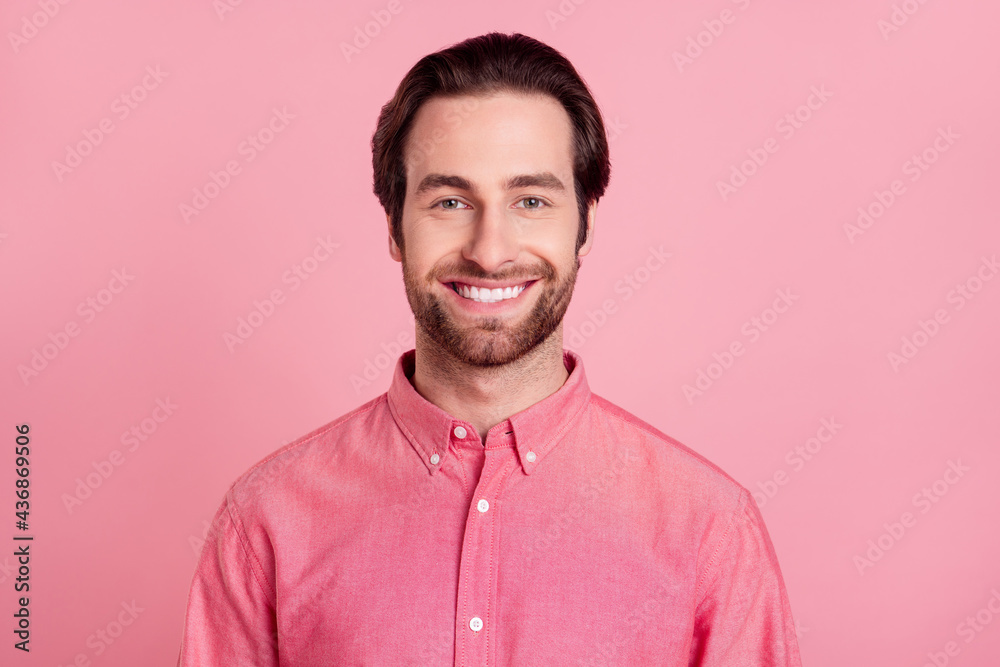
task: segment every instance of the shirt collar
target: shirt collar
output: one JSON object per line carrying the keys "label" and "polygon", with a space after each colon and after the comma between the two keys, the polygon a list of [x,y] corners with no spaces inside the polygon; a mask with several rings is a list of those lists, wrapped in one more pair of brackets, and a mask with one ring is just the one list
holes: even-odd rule
{"label": "shirt collar", "polygon": [[[516,449],[524,472],[530,475],[581,414],[590,401],[591,393],[585,374],[582,359],[576,352],[563,348],[563,362],[569,373],[567,380],[556,392],[510,417],[503,423],[513,434]],[[387,394],[389,407],[395,421],[432,474],[439,470],[446,457],[452,455],[450,444],[456,427],[462,426],[470,437],[478,439],[478,435],[470,423],[452,416],[417,392],[410,381],[415,368],[415,348],[402,354],[397,361],[392,381]]]}

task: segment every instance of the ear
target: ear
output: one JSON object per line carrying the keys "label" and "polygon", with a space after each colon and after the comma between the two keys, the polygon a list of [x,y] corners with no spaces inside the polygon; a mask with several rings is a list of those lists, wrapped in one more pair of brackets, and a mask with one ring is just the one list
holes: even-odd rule
{"label": "ear", "polygon": [[389,253],[392,259],[398,262],[402,262],[402,253],[400,249],[397,245],[393,237],[392,228],[392,224],[390,216],[387,213],[386,217],[388,232],[388,237]]}
{"label": "ear", "polygon": [[593,244],[596,218],[597,202],[593,202],[590,206],[587,213],[587,233],[585,241],[579,250],[577,254],[581,257],[588,254]]}

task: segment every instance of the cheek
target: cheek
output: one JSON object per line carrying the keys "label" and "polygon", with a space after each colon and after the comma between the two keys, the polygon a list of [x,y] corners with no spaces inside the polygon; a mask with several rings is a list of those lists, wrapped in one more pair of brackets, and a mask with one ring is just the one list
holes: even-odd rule
{"label": "cheek", "polygon": [[440,259],[461,251],[466,239],[462,230],[457,228],[450,229],[444,225],[436,224],[418,226],[407,232],[406,241],[408,250],[412,248],[412,253],[415,260],[419,259],[422,264],[436,264]]}
{"label": "cheek", "polygon": [[407,260],[422,274],[437,264],[443,256],[443,248],[439,243],[429,242],[422,238],[419,242],[415,242],[407,246]]}
{"label": "cheek", "polygon": [[526,238],[523,248],[529,252],[543,259],[557,267],[568,267],[573,261],[575,256],[574,251],[576,244],[576,234],[569,235],[563,231],[548,230],[531,235],[530,240]]}
{"label": "cheek", "polygon": [[567,245],[574,246],[579,229],[579,219],[574,210],[571,214],[563,214],[546,219],[540,219],[532,222],[530,227],[525,230],[537,243],[553,250],[561,249]]}

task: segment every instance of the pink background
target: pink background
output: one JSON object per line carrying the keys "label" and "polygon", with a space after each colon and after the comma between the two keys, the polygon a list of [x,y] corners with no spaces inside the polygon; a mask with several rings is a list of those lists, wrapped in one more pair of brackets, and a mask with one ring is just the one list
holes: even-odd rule
{"label": "pink background", "polygon": [[[388,256],[384,215],[371,191],[370,139],[378,112],[407,70],[424,54],[489,30],[526,32],[564,52],[591,86],[610,126],[612,184],[599,206],[595,246],[584,262],[566,322],[566,344],[582,354],[593,390],[704,454],[756,493],[783,568],[807,666],[925,664],[984,666],[1000,661],[1000,604],[998,341],[1000,282],[989,262],[1000,250],[997,214],[1000,58],[997,3],[878,1],[544,2],[476,3],[413,1],[336,3],[245,0],[222,13],[210,2],[11,1],[0,7],[0,172],[1,450],[0,490],[0,663],[68,666],[80,653],[97,665],[174,665],[200,537],[231,481],[266,454],[386,390],[397,353],[412,346],[413,325],[397,264]],[[13,650],[14,424],[31,426],[31,654]],[[239,170],[188,223],[181,212],[231,160]],[[96,639],[133,600],[142,611],[110,646]],[[270,314],[232,351],[225,338],[258,307]],[[718,188],[736,168],[750,174],[724,198]],[[79,144],[87,154],[69,171],[53,167]],[[850,234],[861,206],[882,215]],[[781,289],[793,296],[784,313],[768,312]],[[253,156],[244,141],[259,133],[272,141]],[[274,109],[293,115],[268,137]],[[314,261],[318,237],[340,246]],[[340,45],[356,39],[363,47],[346,58]],[[663,265],[651,261],[651,247],[671,254]],[[703,370],[702,394],[686,396]],[[121,440],[134,425],[145,440]],[[257,307],[278,289],[281,303]],[[841,425],[830,438],[822,419]],[[925,171],[911,161],[926,152]],[[725,356],[736,340],[744,353]]]}

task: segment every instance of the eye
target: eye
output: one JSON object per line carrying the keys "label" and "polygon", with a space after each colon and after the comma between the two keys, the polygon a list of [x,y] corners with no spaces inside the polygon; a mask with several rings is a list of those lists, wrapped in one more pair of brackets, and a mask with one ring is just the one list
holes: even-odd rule
{"label": "eye", "polygon": [[434,206],[439,206],[446,210],[460,210],[459,205],[467,208],[468,206],[459,200],[455,198],[450,198],[439,201]]}
{"label": "eye", "polygon": [[545,201],[540,198],[536,197],[525,197],[519,201],[525,203],[524,208],[531,210],[535,210],[549,205]]}

